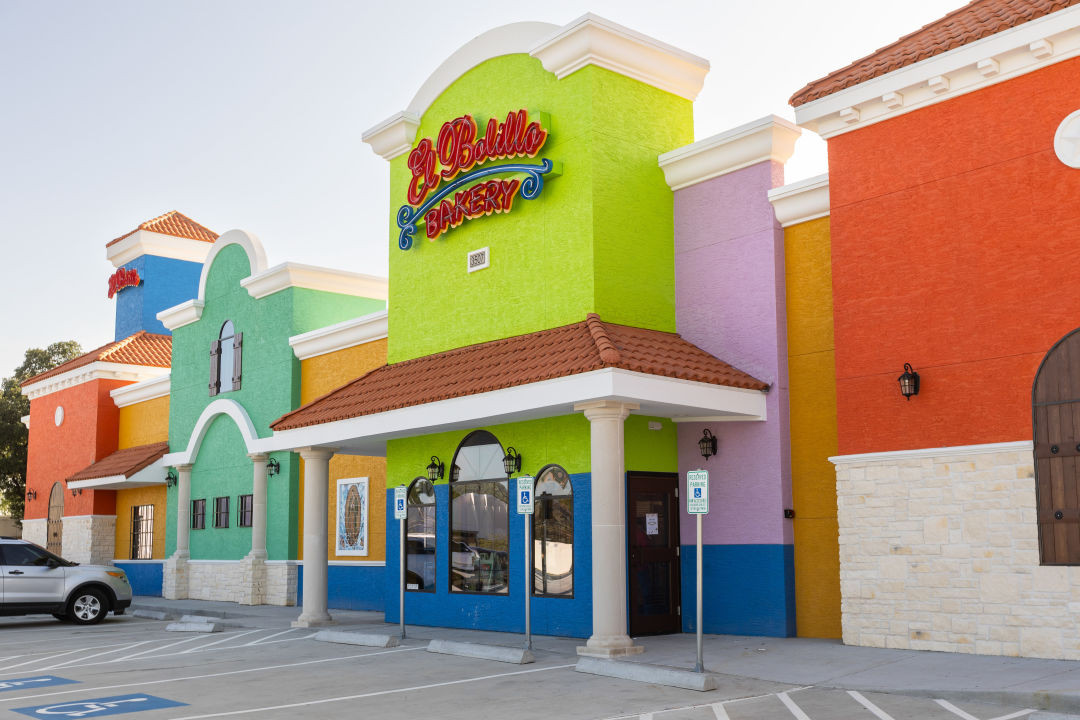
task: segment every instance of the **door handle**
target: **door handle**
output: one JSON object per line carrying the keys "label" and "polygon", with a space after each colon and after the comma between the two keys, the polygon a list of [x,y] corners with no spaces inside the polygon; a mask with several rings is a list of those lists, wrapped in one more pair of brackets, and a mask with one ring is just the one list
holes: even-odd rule
{"label": "door handle", "polygon": [[14,570],[16,571],[9,571],[8,575],[9,574],[16,575],[21,575],[25,573],[22,571]]}

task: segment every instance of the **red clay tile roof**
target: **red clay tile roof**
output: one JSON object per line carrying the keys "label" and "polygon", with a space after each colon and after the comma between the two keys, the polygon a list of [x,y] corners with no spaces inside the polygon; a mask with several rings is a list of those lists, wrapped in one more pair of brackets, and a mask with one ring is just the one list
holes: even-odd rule
{"label": "red clay tile roof", "polygon": [[62,373],[99,361],[103,361],[121,364],[155,367],[171,367],[171,336],[140,331],[122,340],[109,343],[62,364],[52,369],[29,378],[22,383],[23,387]]}
{"label": "red clay tile roof", "polygon": [[278,431],[332,422],[417,405],[583,373],[604,368],[616,368],[731,387],[765,390],[768,385],[734,368],[673,333],[606,323],[591,313],[584,322],[452,350],[381,367],[277,419],[270,427]]}
{"label": "red clay tile roof", "polygon": [[166,441],[157,443],[138,446],[116,451],[69,477],[67,481],[86,480],[123,475],[126,479],[155,462],[168,452],[170,444]]}
{"label": "red clay tile roof", "polygon": [[845,67],[809,84],[794,94],[788,102],[796,107],[945,52],[1077,4],[1080,0],[975,0],[967,5]]}
{"label": "red clay tile roof", "polygon": [[161,234],[213,243],[220,235],[176,211],[171,211],[143,223],[133,230],[107,243],[106,248],[141,230],[145,230]]}

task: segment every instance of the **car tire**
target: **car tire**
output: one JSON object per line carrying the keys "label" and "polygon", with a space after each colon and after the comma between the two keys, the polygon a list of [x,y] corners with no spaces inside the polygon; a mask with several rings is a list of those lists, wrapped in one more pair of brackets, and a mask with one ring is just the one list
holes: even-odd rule
{"label": "car tire", "polygon": [[86,588],[75,592],[69,601],[67,616],[72,622],[82,625],[89,625],[99,623],[108,612],[108,605],[104,595],[100,590],[93,588]]}

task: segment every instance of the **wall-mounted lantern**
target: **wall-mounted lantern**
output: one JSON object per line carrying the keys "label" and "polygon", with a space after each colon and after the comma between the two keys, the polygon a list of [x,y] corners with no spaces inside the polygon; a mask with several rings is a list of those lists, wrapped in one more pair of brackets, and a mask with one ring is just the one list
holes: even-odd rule
{"label": "wall-mounted lantern", "polygon": [[73,497],[77,496],[82,494],[82,489],[80,488],[71,488],[71,493]]}
{"label": "wall-mounted lantern", "polygon": [[27,501],[28,500],[36,500],[37,496],[37,494],[36,490],[28,490],[26,494]]}
{"label": "wall-mounted lantern", "polygon": [[898,379],[902,395],[910,401],[911,396],[918,394],[920,385],[919,374],[915,372],[909,363],[904,363],[904,373]]}
{"label": "wall-mounted lantern", "polygon": [[166,474],[166,483],[167,487],[172,487],[176,486],[178,482],[178,478],[177,474],[175,470],[170,468]]}
{"label": "wall-mounted lantern", "polygon": [[280,474],[280,464],[278,460],[274,458],[270,458],[267,463],[267,472],[268,478]]}
{"label": "wall-mounted lantern", "polygon": [[709,457],[717,454],[718,444],[717,438],[707,429],[705,429],[701,438],[698,442],[700,453],[707,460]]}
{"label": "wall-mounted lantern", "polygon": [[436,456],[431,456],[431,463],[427,466],[426,470],[429,481],[434,482],[444,477],[444,463]]}
{"label": "wall-mounted lantern", "polygon": [[522,461],[522,456],[511,446],[507,448],[506,453],[503,458],[503,463],[504,471],[508,478],[515,472],[520,472]]}

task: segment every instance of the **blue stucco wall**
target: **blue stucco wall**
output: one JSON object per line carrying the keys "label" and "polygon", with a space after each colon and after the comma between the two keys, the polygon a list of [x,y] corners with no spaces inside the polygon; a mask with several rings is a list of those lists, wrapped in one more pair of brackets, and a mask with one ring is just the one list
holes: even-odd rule
{"label": "blue stucco wall", "polygon": [[[703,552],[703,628],[704,633],[789,637],[795,635],[795,608],[793,546],[784,544],[761,544],[757,545],[704,545]],[[681,581],[683,632],[696,632],[696,545],[682,545]]]}
{"label": "blue stucco wall", "polygon": [[[405,620],[409,624],[478,629],[520,633],[524,631],[524,520],[510,508],[510,590],[508,595],[449,593],[449,484],[436,484],[436,592],[406,592]],[[592,595],[590,474],[571,474],[574,496],[574,595],[573,599],[533,597],[531,603],[531,624],[533,634],[578,637],[588,637],[592,630]],[[398,623],[400,569],[399,522],[393,518],[393,492],[387,492],[387,565],[385,575],[385,609],[387,622]]]}
{"label": "blue stucco wall", "polygon": [[170,333],[155,317],[158,312],[194,298],[197,294],[202,264],[151,255],[143,255],[122,267],[137,270],[142,281],[138,286],[124,288],[116,294],[115,340],[119,340],[141,330],[165,335]]}
{"label": "blue stucco wall", "polygon": [[[327,608],[332,609],[363,610],[380,611],[384,609],[384,576],[385,568],[381,566],[330,565],[328,569],[328,585]],[[299,568],[298,579],[297,606],[303,606],[303,564]]]}
{"label": "blue stucco wall", "polygon": [[158,597],[162,596],[163,578],[163,561],[141,561],[139,562],[114,562],[115,566],[121,569],[126,573],[134,595],[154,596]]}

